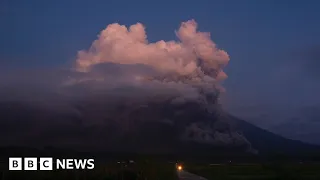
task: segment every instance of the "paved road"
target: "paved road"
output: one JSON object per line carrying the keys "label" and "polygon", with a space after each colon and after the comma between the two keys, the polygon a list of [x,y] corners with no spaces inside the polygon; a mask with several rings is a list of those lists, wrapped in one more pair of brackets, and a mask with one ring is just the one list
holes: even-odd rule
{"label": "paved road", "polygon": [[178,175],[180,180],[209,180],[205,178],[191,173],[181,170],[182,171],[178,171]]}

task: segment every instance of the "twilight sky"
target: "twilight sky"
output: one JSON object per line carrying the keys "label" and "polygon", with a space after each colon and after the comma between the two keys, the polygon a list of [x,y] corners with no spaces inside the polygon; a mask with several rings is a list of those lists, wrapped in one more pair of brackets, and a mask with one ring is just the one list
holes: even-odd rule
{"label": "twilight sky", "polygon": [[[154,42],[160,40],[177,40],[174,31],[178,29],[181,22],[191,19],[195,19],[199,26],[199,30],[211,33],[212,40],[230,55],[230,61],[226,69],[229,78],[223,83],[227,91],[222,99],[223,103],[229,111],[254,123],[277,132],[283,133],[287,124],[298,128],[301,123],[309,124],[304,133],[311,131],[320,132],[320,117],[314,114],[320,112],[320,70],[320,22],[320,2],[315,0],[304,1],[300,0],[270,0],[266,1],[248,0],[200,0],[196,1],[188,0],[164,0],[160,1],[134,0],[63,0],[50,1],[36,0],[0,0],[0,68],[53,67],[61,67],[68,65],[74,61],[79,50],[88,49],[97,36],[108,24],[117,23],[129,26],[138,22],[145,24],[149,42]],[[294,137],[300,136],[289,131],[285,136]]]}

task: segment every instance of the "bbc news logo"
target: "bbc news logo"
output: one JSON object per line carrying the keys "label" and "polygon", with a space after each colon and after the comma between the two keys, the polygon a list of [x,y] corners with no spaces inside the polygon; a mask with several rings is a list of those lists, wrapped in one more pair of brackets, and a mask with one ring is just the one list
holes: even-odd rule
{"label": "bbc news logo", "polygon": [[64,169],[75,169],[79,170],[83,169],[84,170],[89,169],[94,169],[94,159],[56,159],[54,162],[54,159],[50,157],[43,157],[39,158],[35,157],[24,157],[26,158],[18,157],[10,157],[9,160],[9,170],[50,170],[57,169],[55,170]]}

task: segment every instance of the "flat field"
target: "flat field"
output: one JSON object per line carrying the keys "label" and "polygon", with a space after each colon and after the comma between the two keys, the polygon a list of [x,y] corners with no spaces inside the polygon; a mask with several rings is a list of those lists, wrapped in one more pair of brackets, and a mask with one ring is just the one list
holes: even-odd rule
{"label": "flat field", "polygon": [[285,163],[272,163],[268,164],[205,164],[191,164],[185,165],[185,169],[189,172],[193,173],[206,178],[209,180],[278,180],[282,179],[287,180],[320,180],[320,164],[314,163],[293,163],[289,164]]}

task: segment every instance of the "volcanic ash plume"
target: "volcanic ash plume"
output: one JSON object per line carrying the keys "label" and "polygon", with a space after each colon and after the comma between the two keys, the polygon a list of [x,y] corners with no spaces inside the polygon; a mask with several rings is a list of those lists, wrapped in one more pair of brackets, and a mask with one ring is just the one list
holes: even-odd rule
{"label": "volcanic ash plume", "polygon": [[115,23],[107,26],[93,43],[89,50],[83,50],[78,53],[78,57],[76,61],[76,70],[82,72],[92,72],[95,66],[108,63],[124,65],[132,65],[141,64],[150,67],[161,74],[156,76],[140,77],[136,79],[140,80],[142,79],[150,81],[156,80],[163,83],[172,82],[196,86],[200,85],[202,90],[214,87],[219,89],[218,83],[227,78],[227,76],[222,70],[229,60],[229,56],[225,51],[217,49],[216,44],[209,38],[211,34],[197,31],[197,24],[193,19],[182,23],[176,34],[180,41],[170,41],[166,42],[162,40],[155,43],[148,43],[145,27],[140,22],[127,28],[126,26]]}
{"label": "volcanic ash plume", "polygon": [[214,78],[221,80],[225,79],[226,76],[222,69],[229,61],[229,56],[225,51],[217,49],[215,43],[211,41],[209,33],[197,32],[197,23],[193,20],[182,23],[176,34],[180,41],[181,42],[170,41],[166,42],[162,40],[155,43],[148,43],[145,28],[142,24],[138,23],[129,27],[129,29],[126,27],[117,23],[109,25],[100,34],[97,40],[94,41],[91,47],[88,51],[80,51],[76,63],[77,70],[82,71],[90,71],[90,68],[94,65],[109,62],[123,64],[144,64],[150,66],[167,73],[170,72],[174,72],[183,75],[188,75],[200,69],[205,74],[215,74]]}

